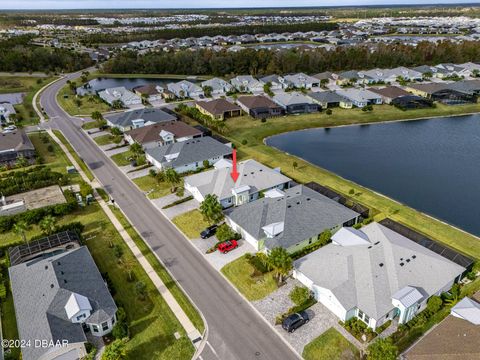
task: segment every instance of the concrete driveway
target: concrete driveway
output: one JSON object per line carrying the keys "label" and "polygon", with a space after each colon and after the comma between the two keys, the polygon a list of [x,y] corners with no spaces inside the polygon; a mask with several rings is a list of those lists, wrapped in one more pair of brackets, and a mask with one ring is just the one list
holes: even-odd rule
{"label": "concrete driveway", "polygon": [[152,202],[163,215],[170,219],[182,214],[199,208],[200,205],[198,201],[194,199],[185,202],[163,210],[163,207],[181,199],[183,199],[191,195],[186,189],[182,198],[179,197],[175,194],[170,194],[166,196],[156,199],[151,200]]}
{"label": "concrete driveway", "polygon": [[222,268],[227,264],[239,258],[247,253],[256,253],[255,249],[249,243],[242,239],[238,241],[238,248],[231,251],[226,254],[221,253],[217,251],[206,255],[206,251],[215,245],[219,240],[214,236],[207,239],[202,239],[200,238],[192,240],[193,244],[201,251],[205,258],[216,270],[220,270]]}
{"label": "concrete driveway", "polygon": [[[332,327],[336,329],[351,342],[355,345],[360,344],[338,324],[338,318],[321,303],[317,303],[306,310],[310,318],[309,322],[292,333],[286,333],[280,325],[275,326],[283,338],[284,338],[294,347],[297,352],[301,354],[306,345]],[[303,286],[298,280],[289,278],[286,283],[277,290],[261,300],[253,302],[253,304],[271,324],[275,324],[275,317],[285,312],[294,305],[288,295],[295,286]]]}

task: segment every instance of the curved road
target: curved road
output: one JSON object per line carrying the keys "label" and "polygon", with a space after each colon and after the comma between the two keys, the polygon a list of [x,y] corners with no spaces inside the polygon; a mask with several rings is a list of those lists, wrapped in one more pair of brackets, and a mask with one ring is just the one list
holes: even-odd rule
{"label": "curved road", "polygon": [[79,73],[70,74],[46,88],[41,94],[40,103],[51,120],[45,125],[61,130],[80,157],[84,160],[107,191],[121,208],[136,228],[198,307],[206,319],[208,330],[206,343],[199,357],[204,360],[259,359],[285,360],[298,359],[298,356],[240,295],[226,281],[154,206],[144,195],[107,157],[86,134],[80,130],[81,119],[71,117],[60,108],[56,101],[56,94],[66,81],[78,77]]}

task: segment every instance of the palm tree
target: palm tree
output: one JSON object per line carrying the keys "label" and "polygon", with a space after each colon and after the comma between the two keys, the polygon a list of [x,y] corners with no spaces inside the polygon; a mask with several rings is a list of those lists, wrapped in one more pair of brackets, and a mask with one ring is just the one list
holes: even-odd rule
{"label": "palm tree", "polygon": [[200,210],[205,220],[211,224],[216,223],[222,220],[224,218],[222,205],[220,204],[216,195],[208,194],[200,205]]}
{"label": "palm tree", "polygon": [[178,173],[172,168],[168,168],[164,173],[164,177],[167,182],[171,185],[171,192],[173,193],[175,190],[176,185],[180,182],[180,177]]}
{"label": "palm tree", "polygon": [[53,234],[56,230],[56,218],[51,215],[47,215],[40,221],[39,226],[43,233],[47,235],[49,235]]}
{"label": "palm tree", "polygon": [[276,278],[279,285],[283,283],[284,277],[286,277],[289,273],[292,268],[292,259],[288,253],[287,250],[281,247],[276,247],[270,251],[268,256],[270,265],[273,269]]}
{"label": "palm tree", "polygon": [[28,231],[29,227],[27,223],[24,221],[20,221],[16,223],[15,223],[13,227],[14,232],[18,235],[21,236],[22,240],[26,243],[27,242],[26,235],[26,231]]}
{"label": "palm tree", "polygon": [[135,142],[131,145],[130,146],[130,150],[133,154],[136,159],[138,159],[139,156],[143,154],[143,149],[141,145]]}

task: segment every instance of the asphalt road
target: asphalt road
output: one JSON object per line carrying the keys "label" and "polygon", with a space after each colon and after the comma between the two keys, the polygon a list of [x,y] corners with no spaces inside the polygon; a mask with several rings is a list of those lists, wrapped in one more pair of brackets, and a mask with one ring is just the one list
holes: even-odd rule
{"label": "asphalt road", "polygon": [[77,78],[79,74],[71,74],[45,89],[40,98],[40,102],[50,119],[47,126],[61,130],[79,155],[88,165],[98,179],[134,225],[204,315],[208,327],[207,342],[200,356],[203,360],[256,359],[288,360],[299,358],[251,307],[203,257],[151,203],[143,194],[106,156],[87,135],[80,130],[82,120],[68,116],[58,105],[55,100],[56,93],[69,79]]}

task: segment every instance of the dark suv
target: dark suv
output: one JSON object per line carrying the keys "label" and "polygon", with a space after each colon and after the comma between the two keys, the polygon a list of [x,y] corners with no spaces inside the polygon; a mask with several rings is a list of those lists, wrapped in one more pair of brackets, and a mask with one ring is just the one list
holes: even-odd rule
{"label": "dark suv", "polygon": [[295,331],[298,328],[305,324],[309,322],[309,317],[307,313],[304,311],[303,311],[296,313],[292,314],[283,320],[282,324],[282,328],[288,332],[290,333]]}
{"label": "dark suv", "polygon": [[208,227],[200,233],[201,238],[204,239],[208,238],[212,236],[216,233],[217,225],[213,225],[209,227]]}

